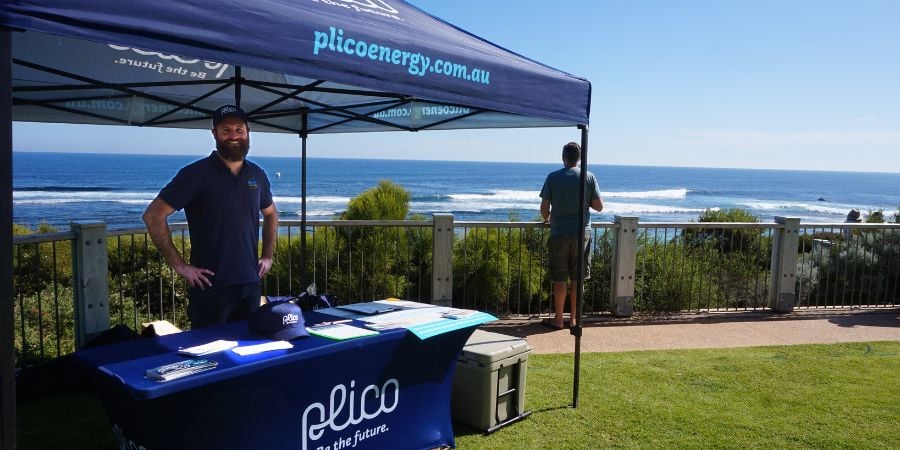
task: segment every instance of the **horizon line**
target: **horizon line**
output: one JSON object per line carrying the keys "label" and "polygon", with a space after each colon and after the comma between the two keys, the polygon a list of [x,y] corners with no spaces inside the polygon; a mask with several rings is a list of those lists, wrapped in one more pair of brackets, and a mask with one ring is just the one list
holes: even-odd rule
{"label": "horizon line", "polygon": [[[892,172],[888,171],[883,171],[820,169],[804,169],[798,168],[794,169],[763,167],[755,167],[689,166],[641,164],[599,164],[600,166],[615,167],[638,167],[661,168],[728,170],[767,171],[808,172],[851,173],[900,175],[900,170]],[[398,157],[385,157],[381,158],[373,157],[323,156],[314,156],[307,159],[363,160],[394,161],[439,162],[449,162],[506,164],[510,163],[542,165],[561,164],[557,162],[513,161],[478,160],[417,159]],[[133,153],[111,152],[56,151],[30,150],[13,150],[12,153],[82,154],[91,155],[135,155],[158,156],[186,156],[199,157],[200,155],[192,153],[159,153],[137,152]],[[274,158],[300,158],[296,156],[290,156],[263,154],[259,154],[246,159],[251,160],[255,157]],[[599,163],[593,163],[588,159],[588,168]]]}

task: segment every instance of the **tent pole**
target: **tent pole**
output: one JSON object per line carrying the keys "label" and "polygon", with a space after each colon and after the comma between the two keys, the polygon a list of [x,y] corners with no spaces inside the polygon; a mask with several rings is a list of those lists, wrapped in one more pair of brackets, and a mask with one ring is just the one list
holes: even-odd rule
{"label": "tent pole", "polygon": [[[575,319],[576,326],[570,328],[570,332],[575,338],[575,346],[572,407],[577,408],[579,404],[580,362],[583,309],[584,281],[583,277],[585,272],[584,262],[585,256],[585,233],[579,231],[577,269],[579,275],[575,280],[577,289]],[[588,142],[588,127],[580,124],[581,136],[581,162],[579,196],[580,213],[579,218],[579,230],[582,230],[589,225],[584,218],[585,212],[589,212],[589,207],[586,201],[586,193]]]}
{"label": "tent pole", "polygon": [[242,73],[241,66],[235,66],[234,84],[235,88],[235,106],[239,108],[241,107],[241,100],[242,94],[241,90],[242,86]]}
{"label": "tent pole", "polygon": [[16,446],[16,420],[14,319],[12,252],[13,248],[12,229],[12,129],[11,58],[11,33],[8,29],[0,28],[0,194],[0,255],[8,255],[0,258],[0,369],[0,401],[2,408],[0,415],[0,448],[14,450]]}
{"label": "tent pole", "polygon": [[302,146],[301,165],[301,243],[300,251],[301,281],[301,287],[303,287],[303,283],[310,284],[307,279],[306,260],[306,251],[307,237],[306,233],[307,213],[307,205],[306,201],[307,195],[307,149],[308,127],[308,108],[303,108],[301,112],[301,129],[300,134]]}

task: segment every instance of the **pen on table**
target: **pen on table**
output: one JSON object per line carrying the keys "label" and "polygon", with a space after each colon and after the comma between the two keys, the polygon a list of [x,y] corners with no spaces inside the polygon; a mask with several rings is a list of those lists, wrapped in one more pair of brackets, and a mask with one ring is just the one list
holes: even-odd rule
{"label": "pen on table", "polygon": [[344,320],[339,320],[335,321],[325,322],[318,323],[312,326],[325,326],[352,322],[352,319],[346,319]]}

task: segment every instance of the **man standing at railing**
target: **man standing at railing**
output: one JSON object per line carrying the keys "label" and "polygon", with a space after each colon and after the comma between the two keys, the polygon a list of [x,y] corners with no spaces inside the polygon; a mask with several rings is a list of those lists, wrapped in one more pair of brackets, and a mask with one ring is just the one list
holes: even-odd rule
{"label": "man standing at railing", "polygon": [[[183,167],[150,204],[142,216],[151,238],[169,265],[191,286],[188,313],[193,329],[246,319],[253,310],[259,306],[261,293],[260,281],[271,268],[278,225],[278,215],[267,176],[259,166],[245,159],[250,147],[250,127],[245,112],[239,107],[227,105],[214,110],[212,132],[217,148],[208,157]],[[186,263],[175,247],[167,221],[168,216],[184,208],[191,236],[191,264]],[[260,212],[263,216],[262,237],[262,255],[258,257],[259,227]]]}
{"label": "man standing at railing", "polygon": [[[567,291],[570,302],[571,326],[575,326],[577,291],[578,238],[580,233],[584,233],[584,265],[585,279],[590,278],[590,252],[591,246],[590,223],[590,210],[585,207],[584,229],[579,229],[579,214],[581,210],[579,203],[580,170],[579,165],[581,149],[577,143],[571,142],[563,146],[562,157],[564,168],[550,173],[547,177],[540,194],[542,201],[540,210],[545,223],[550,223],[549,254],[550,268],[553,290],[555,317],[544,319],[543,324],[554,329],[563,329],[565,325],[563,316]],[[585,195],[589,207],[599,212],[604,209],[598,185],[594,174],[587,171]]]}

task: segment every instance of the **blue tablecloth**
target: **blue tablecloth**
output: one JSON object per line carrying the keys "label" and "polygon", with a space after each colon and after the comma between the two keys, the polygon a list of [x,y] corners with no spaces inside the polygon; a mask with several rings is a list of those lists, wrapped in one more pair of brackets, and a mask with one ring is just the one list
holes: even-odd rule
{"label": "blue tablecloth", "polygon": [[[454,445],[450,411],[450,392],[457,356],[476,325],[422,340],[403,329],[385,330],[378,335],[341,341],[313,336],[292,340],[293,348],[242,357],[228,350],[204,357],[218,362],[217,368],[164,383],[144,378],[145,370],[187,358],[177,355],[177,349],[221,339],[238,340],[242,346],[266,341],[248,334],[246,321],[149,339],[81,350],[74,358],[92,377],[120,445],[125,448],[166,449],[303,449],[328,450],[373,448],[394,449],[420,449]],[[307,324],[331,318],[312,312],[305,313]]]}

